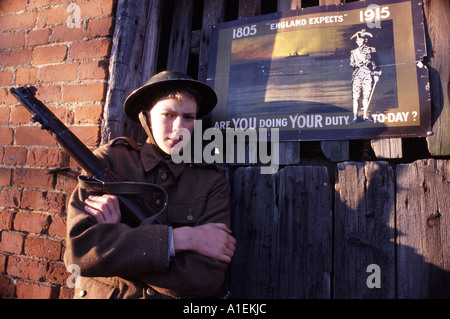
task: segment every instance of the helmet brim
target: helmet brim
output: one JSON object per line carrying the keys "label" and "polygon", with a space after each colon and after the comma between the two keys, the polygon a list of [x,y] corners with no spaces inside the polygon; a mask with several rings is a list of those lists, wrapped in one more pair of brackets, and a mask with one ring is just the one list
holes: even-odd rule
{"label": "helmet brim", "polygon": [[160,96],[161,92],[165,92],[173,88],[189,88],[193,89],[199,93],[201,97],[198,108],[197,118],[202,118],[213,110],[217,103],[217,96],[213,89],[204,83],[193,79],[185,78],[171,78],[151,83],[147,82],[147,84],[133,91],[127,98],[123,106],[123,109],[126,116],[133,121],[139,123],[139,113],[144,110],[149,110],[154,103],[156,98]]}

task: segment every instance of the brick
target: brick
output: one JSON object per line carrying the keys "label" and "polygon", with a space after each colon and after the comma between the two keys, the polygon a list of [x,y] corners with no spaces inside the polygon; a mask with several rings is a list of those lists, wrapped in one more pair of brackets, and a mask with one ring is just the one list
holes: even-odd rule
{"label": "brick", "polygon": [[21,105],[19,106],[13,107],[11,110],[11,124],[15,125],[20,124],[24,124],[31,123],[31,115],[26,108]]}
{"label": "brick", "polygon": [[[70,157],[70,168],[75,171],[78,172],[79,172],[83,169],[81,167],[74,158]],[[94,147],[86,146],[92,151],[93,151],[98,147],[96,146],[92,146]]]}
{"label": "brick", "polygon": [[15,232],[3,231],[2,233],[1,231],[0,247],[0,251],[2,251],[16,254],[20,254],[22,253],[24,240],[25,235],[20,233]]}
{"label": "brick", "polygon": [[67,53],[67,46],[63,45],[55,45],[57,46],[37,47],[33,49],[32,64],[35,65],[54,63],[58,63],[62,62],[66,59]]}
{"label": "brick", "polygon": [[0,253],[0,273],[6,273],[6,267],[7,255]]}
{"label": "brick", "polygon": [[62,242],[32,235],[28,235],[25,239],[24,250],[25,254],[30,255],[35,257],[44,258],[52,260],[59,260],[61,256]]}
{"label": "brick", "polygon": [[36,86],[37,90],[38,89],[36,93],[36,97],[42,101],[43,103],[56,102],[58,103],[61,102],[62,94],[62,86],[60,85],[46,85],[42,86]]}
{"label": "brick", "polygon": [[53,176],[46,173],[46,170],[42,169],[19,168],[14,171],[13,183],[15,186],[30,187],[51,188],[52,184]]}
{"label": "brick", "polygon": [[41,82],[45,82],[49,83],[54,82],[71,82],[77,80],[78,76],[78,63],[70,63],[66,64],[63,64],[46,66],[41,68],[39,74],[39,79]]}
{"label": "brick", "polygon": [[0,105],[0,125],[8,125],[9,123],[9,121],[11,110],[9,107],[1,107]]}
{"label": "brick", "polygon": [[16,79],[16,85],[31,85],[36,83],[38,70],[37,68],[21,68],[17,70]]}
{"label": "brick", "polygon": [[69,4],[73,2],[73,0],[50,0],[53,5],[62,4]]}
{"label": "brick", "polygon": [[13,82],[14,75],[13,71],[9,70],[3,70],[1,71],[0,72],[0,86],[8,86],[12,84]]}
{"label": "brick", "polygon": [[[22,126],[16,128],[16,135],[15,133],[16,141],[16,145],[39,145],[52,146],[56,146],[57,144],[56,140],[46,131],[37,126]],[[2,143],[5,144],[7,143]]]}
{"label": "brick", "polygon": [[27,0],[16,0],[14,1],[0,1],[0,13],[5,13],[16,12],[20,11],[25,10],[27,4]]}
{"label": "brick", "polygon": [[12,128],[4,127],[0,127],[0,144],[5,145],[12,145],[13,141],[13,130]]}
{"label": "brick", "polygon": [[17,50],[7,51],[0,52],[0,67],[18,67],[24,65],[29,65],[31,61],[32,50],[30,49],[21,49]]}
{"label": "brick", "polygon": [[69,55],[76,60],[90,59],[97,58],[104,58],[109,57],[110,50],[111,44],[110,40],[99,39],[101,40],[92,40],[84,42],[76,43],[72,44],[71,50]]}
{"label": "brick", "polygon": [[81,63],[80,70],[80,80],[100,80],[107,79],[108,75],[108,63],[105,61],[91,61],[87,62]]}
{"label": "brick", "polygon": [[0,229],[7,230],[12,230],[15,213],[5,210],[0,210]]}
{"label": "brick", "polygon": [[0,125],[9,125],[9,124],[11,109],[10,107],[2,106],[0,106]]}
{"label": "brick", "polygon": [[18,189],[12,188],[1,188],[0,191],[0,204],[2,207],[9,208],[18,208],[20,205],[22,193],[22,191]]}
{"label": "brick", "polygon": [[36,281],[45,279],[45,275],[47,268],[47,262],[38,260],[33,258],[21,256],[10,256],[8,261],[7,270],[7,274],[11,276],[16,277],[33,280],[37,280]]}
{"label": "brick", "polygon": [[31,148],[28,152],[27,165],[33,167],[65,167],[69,166],[70,161],[69,156],[66,152],[60,149],[33,148]]}
{"label": "brick", "polygon": [[106,83],[87,83],[79,85],[65,85],[63,88],[63,102],[77,102],[90,101],[88,102],[97,101],[101,101],[105,98],[106,90]]}
{"label": "brick", "polygon": [[12,84],[13,82],[14,75],[13,71],[9,70],[3,70],[1,71],[0,72],[0,86],[8,86]]}
{"label": "brick", "polygon": [[[27,156],[27,149],[23,147],[9,147],[5,148],[5,153],[3,161],[5,165],[21,165],[25,164]],[[0,180],[2,179],[1,177]]]}
{"label": "brick", "polygon": [[5,31],[13,30],[26,29],[32,28],[35,26],[37,18],[37,12],[22,12],[24,13],[7,15],[0,16],[0,30]]}
{"label": "brick", "polygon": [[29,0],[28,8],[29,10],[33,8],[39,8],[44,7],[50,4],[50,2],[55,2],[52,0]]}
{"label": "brick", "polygon": [[[61,175],[61,174],[57,176],[57,182],[55,186],[55,190],[62,191],[70,193],[73,191],[77,184],[77,180],[75,175],[67,176]],[[73,168],[73,166],[71,163],[70,167]]]}
{"label": "brick", "polygon": [[100,17],[109,16],[113,15],[114,3],[114,1],[108,0],[91,0],[80,3],[79,3],[82,16],[83,19]]}
{"label": "brick", "polygon": [[[34,210],[41,211],[57,213],[62,213],[65,208],[65,195],[60,193],[34,190],[24,190],[23,193],[21,205],[21,208]],[[49,224],[49,220],[45,218],[45,223],[41,225],[40,231],[34,233],[41,233],[47,230]],[[34,225],[37,227],[35,230],[39,230],[39,224]]]}
{"label": "brick", "polygon": [[48,232],[49,235],[53,237],[62,238],[64,239],[66,235],[67,227],[66,219],[65,217],[57,216],[51,216],[51,223]]}
{"label": "brick", "polygon": [[75,123],[78,124],[100,124],[102,120],[103,105],[83,105],[81,106],[77,106],[75,112]]}
{"label": "brick", "polygon": [[25,46],[25,34],[24,30],[19,32],[14,32],[0,33],[0,49],[5,49],[20,48]]}
{"label": "brick", "polygon": [[20,212],[16,214],[14,221],[14,229],[18,231],[28,232],[33,233],[40,234],[46,232],[49,226],[50,220],[50,216],[42,214],[29,212]]}
{"label": "brick", "polygon": [[62,122],[66,125],[70,125],[74,123],[74,112],[71,110],[65,107],[61,107],[59,104],[58,107],[49,106],[50,111]]}
{"label": "brick", "polygon": [[11,182],[11,176],[12,170],[8,168],[0,168],[0,186],[10,186]]}
{"label": "brick", "polygon": [[80,40],[84,39],[83,38],[83,28],[68,28],[66,24],[56,26],[52,28],[52,32],[50,41],[53,43],[58,42],[70,42]]}
{"label": "brick", "polygon": [[8,277],[1,275],[0,276],[0,299],[12,299],[14,298],[15,290],[15,285],[12,280]]}
{"label": "brick", "polygon": [[68,277],[71,274],[68,274],[65,266],[63,262],[49,262],[48,266],[48,270],[46,274],[46,281],[52,283],[53,283],[61,285],[65,285]]}
{"label": "brick", "polygon": [[57,285],[51,284],[38,283],[20,280],[18,280],[16,286],[16,294],[18,299],[53,299],[58,298],[59,289]]}
{"label": "brick", "polygon": [[100,127],[98,126],[78,126],[76,127],[72,127],[71,129],[74,134],[87,146],[98,146],[100,142]]}
{"label": "brick", "polygon": [[[18,102],[14,96],[8,91],[8,88],[0,88],[0,100],[2,104],[2,107],[9,105],[19,104],[18,103]],[[1,59],[0,61],[0,66],[1,64]]]}
{"label": "brick", "polygon": [[[48,28],[40,28],[42,29],[37,29],[31,30],[27,33],[26,42],[27,46],[32,46],[41,45],[49,43],[50,29]],[[53,34],[53,29],[52,32]]]}
{"label": "brick", "polygon": [[109,17],[105,18],[104,18],[92,20],[89,21],[88,24],[87,30],[85,36],[89,38],[96,37],[101,37],[112,36],[114,31],[114,22],[113,18]]}
{"label": "brick", "polygon": [[73,299],[74,297],[74,290],[73,288],[69,288],[65,286],[62,286],[60,289],[59,299]]}
{"label": "brick", "polygon": [[37,26],[41,26],[39,27],[50,25],[57,24],[65,22],[70,13],[67,12],[67,7],[63,6],[64,7],[50,7],[39,11],[39,13],[37,17]]}

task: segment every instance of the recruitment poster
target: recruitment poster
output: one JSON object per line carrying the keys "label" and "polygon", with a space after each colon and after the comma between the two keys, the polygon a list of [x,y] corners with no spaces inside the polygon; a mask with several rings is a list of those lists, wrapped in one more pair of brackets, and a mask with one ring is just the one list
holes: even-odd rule
{"label": "recruitment poster", "polygon": [[428,72],[422,61],[426,53],[422,2],[416,0],[380,1],[374,0],[316,7],[284,12],[227,22],[217,25],[213,29],[207,82],[216,90],[219,102],[211,116],[211,126],[222,129],[243,129],[278,128],[280,140],[328,140],[425,136],[430,130],[430,106]]}

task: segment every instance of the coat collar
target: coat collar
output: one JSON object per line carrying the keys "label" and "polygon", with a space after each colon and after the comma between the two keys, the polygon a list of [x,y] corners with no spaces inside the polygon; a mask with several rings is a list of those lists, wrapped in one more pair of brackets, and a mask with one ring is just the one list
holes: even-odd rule
{"label": "coat collar", "polygon": [[170,157],[166,159],[157,151],[156,146],[152,144],[147,142],[143,146],[140,154],[143,165],[146,172],[148,172],[154,168],[160,163],[167,166],[175,177],[178,177],[183,171],[186,166],[184,162],[177,164],[172,161]]}

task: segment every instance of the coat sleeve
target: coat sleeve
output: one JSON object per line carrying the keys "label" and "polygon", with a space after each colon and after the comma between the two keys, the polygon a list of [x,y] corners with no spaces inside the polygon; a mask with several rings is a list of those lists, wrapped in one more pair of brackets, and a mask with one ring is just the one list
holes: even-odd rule
{"label": "coat sleeve", "polygon": [[[81,276],[91,277],[129,276],[150,271],[161,272],[167,269],[169,234],[167,225],[143,225],[133,228],[124,223],[116,224],[98,224],[95,219],[84,211],[84,201],[90,194],[78,186],[72,194],[68,204],[66,247],[64,258],[66,266],[73,264],[78,265],[81,271]],[[108,159],[101,154],[102,150],[97,150],[96,154],[105,164],[109,168]]]}
{"label": "coat sleeve", "polygon": [[[177,253],[166,272],[163,273],[151,272],[139,277],[142,281],[150,285],[159,292],[177,298],[203,298],[212,296],[219,290],[223,283],[225,274],[227,268],[227,264],[208,257],[203,256],[193,252],[189,252]],[[205,207],[204,212],[193,226],[209,223],[225,223],[229,228],[230,224],[229,199],[229,189],[228,184],[222,174],[218,174],[213,184],[214,188],[209,192]]]}
{"label": "coat sleeve", "polygon": [[75,264],[79,266],[82,276],[90,277],[128,276],[151,271],[161,272],[166,270],[168,254],[168,227],[164,225],[145,225],[133,228],[123,223],[117,224],[98,224],[93,217],[84,212],[83,200],[89,195],[77,187],[71,197],[68,208],[68,214],[66,244],[66,249],[64,259],[66,265]]}

